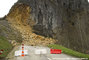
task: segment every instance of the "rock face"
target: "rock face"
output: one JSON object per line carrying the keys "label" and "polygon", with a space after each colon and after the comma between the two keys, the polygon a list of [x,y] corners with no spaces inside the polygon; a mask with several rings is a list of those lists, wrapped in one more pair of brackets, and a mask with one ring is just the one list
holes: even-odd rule
{"label": "rock face", "polygon": [[[42,46],[46,46],[50,44],[55,44],[56,42],[57,41],[51,38],[48,38],[38,35],[34,33],[33,32],[32,26],[34,25],[34,21],[33,21],[30,19],[29,18],[31,10],[32,9],[28,6],[30,5],[23,4],[19,3],[21,4],[16,4],[16,6],[13,6],[13,7],[10,12],[6,18],[10,24],[11,28],[12,26],[13,28],[21,33],[21,37],[23,38],[22,43],[26,45],[39,46],[37,45]],[[11,42],[14,43],[14,42],[15,41]],[[29,19],[29,20],[28,21],[28,19]]]}
{"label": "rock face", "polygon": [[[89,26],[88,20],[89,20],[88,16],[89,16],[88,4],[88,0],[19,0],[14,6],[16,6],[18,4],[24,4],[29,5],[30,8],[31,6],[31,16],[29,16],[31,19],[35,21],[34,27],[33,28],[35,33],[40,34],[38,35],[43,35],[49,37],[51,37],[55,39],[59,40],[58,44],[62,44],[62,45],[72,49],[74,49],[78,51],[84,52],[88,50],[89,50],[89,45],[88,47],[89,41],[89,30],[88,26]],[[11,7],[13,8],[15,7]]]}

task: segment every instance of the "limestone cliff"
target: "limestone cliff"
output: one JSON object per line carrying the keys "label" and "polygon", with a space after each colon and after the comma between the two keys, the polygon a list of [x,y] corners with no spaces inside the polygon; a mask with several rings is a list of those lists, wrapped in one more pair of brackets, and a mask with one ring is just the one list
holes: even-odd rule
{"label": "limestone cliff", "polygon": [[29,18],[31,14],[30,15],[31,9],[29,6],[29,5],[24,4],[20,3],[21,4],[16,4],[16,6],[13,6],[13,7],[10,12],[7,16],[6,19],[7,19],[10,24],[11,22],[11,26],[16,30],[20,32],[23,39],[22,38],[22,43],[26,45],[30,45],[34,46],[39,45],[45,46],[49,44],[54,44],[56,41],[51,38],[46,38],[42,36],[38,35],[34,33],[33,34],[33,29],[32,28],[35,22],[33,21]]}
{"label": "limestone cliff", "polygon": [[[15,12],[15,10],[19,10],[15,8],[19,8],[19,9],[21,8],[23,12],[24,12],[23,8],[24,10],[25,8],[28,13],[23,13],[23,15],[18,15],[23,17],[19,20],[23,19],[22,20],[23,25],[25,23],[30,26],[31,25],[30,20],[34,21],[33,30],[34,28],[34,33],[41,35],[48,36],[46,37],[51,37],[60,41],[57,43],[60,44],[69,48],[74,49],[78,51],[84,52],[88,50],[89,50],[89,45],[88,47],[89,41],[89,27],[88,29],[89,23],[88,24],[89,20],[89,17],[88,19],[89,14],[88,5],[88,0],[18,0],[18,1],[12,8],[10,12],[7,17],[13,18],[14,13],[16,13],[19,11]],[[29,9],[24,7],[19,6],[21,7],[17,6],[20,5],[24,5],[26,6],[27,5],[27,8],[28,6],[31,8],[31,12],[30,14],[28,10]],[[27,14],[29,15],[29,19],[28,17],[22,18]],[[19,12],[21,11],[20,9],[18,14],[22,14]],[[9,14],[13,13],[12,14],[12,15]],[[27,20],[24,19],[26,18]]]}

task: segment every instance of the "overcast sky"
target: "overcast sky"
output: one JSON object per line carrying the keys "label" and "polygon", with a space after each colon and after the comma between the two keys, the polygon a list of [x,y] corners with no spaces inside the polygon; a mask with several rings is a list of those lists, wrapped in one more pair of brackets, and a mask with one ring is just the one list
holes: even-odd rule
{"label": "overcast sky", "polygon": [[12,6],[12,4],[13,6],[16,1],[17,3],[17,0],[0,0],[0,17],[2,17],[6,15],[6,13],[7,15],[9,11]]}
{"label": "overcast sky", "polygon": [[12,4],[13,6],[16,1],[17,3],[17,0],[0,0],[0,17],[2,17],[8,14],[9,11],[12,6]]}

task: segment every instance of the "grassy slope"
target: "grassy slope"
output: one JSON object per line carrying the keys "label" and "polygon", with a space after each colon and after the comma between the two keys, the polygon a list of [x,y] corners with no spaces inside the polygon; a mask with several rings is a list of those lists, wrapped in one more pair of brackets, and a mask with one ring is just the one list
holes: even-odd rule
{"label": "grassy slope", "polygon": [[89,60],[89,55],[85,54],[75,51],[72,50],[59,45],[48,45],[48,47],[55,49],[61,49],[63,52],[64,53],[77,57],[82,58],[88,58],[88,60]]}
{"label": "grassy slope", "polygon": [[3,51],[4,49],[3,54],[0,55],[0,58],[6,57],[8,53],[9,53],[12,48],[12,46],[4,37],[0,37],[0,50],[3,49]]}

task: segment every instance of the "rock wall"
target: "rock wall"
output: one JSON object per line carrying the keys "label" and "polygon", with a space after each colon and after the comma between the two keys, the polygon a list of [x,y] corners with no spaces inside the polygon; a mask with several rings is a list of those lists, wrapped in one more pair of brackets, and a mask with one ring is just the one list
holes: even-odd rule
{"label": "rock wall", "polygon": [[53,37],[51,38],[57,39],[59,40],[58,44],[60,44],[69,48],[74,49],[78,51],[84,52],[88,50],[89,50],[89,45],[88,47],[89,41],[89,31],[88,33],[89,29],[88,30],[89,22],[88,24],[89,17],[88,19],[89,14],[87,13],[89,13],[88,6],[88,0],[19,0],[14,6],[18,4],[22,4],[21,3],[29,5],[30,8],[31,6],[31,11],[30,15],[31,14],[30,18],[35,21],[34,27],[33,28],[35,33],[40,34],[38,35],[43,35],[49,37]]}

